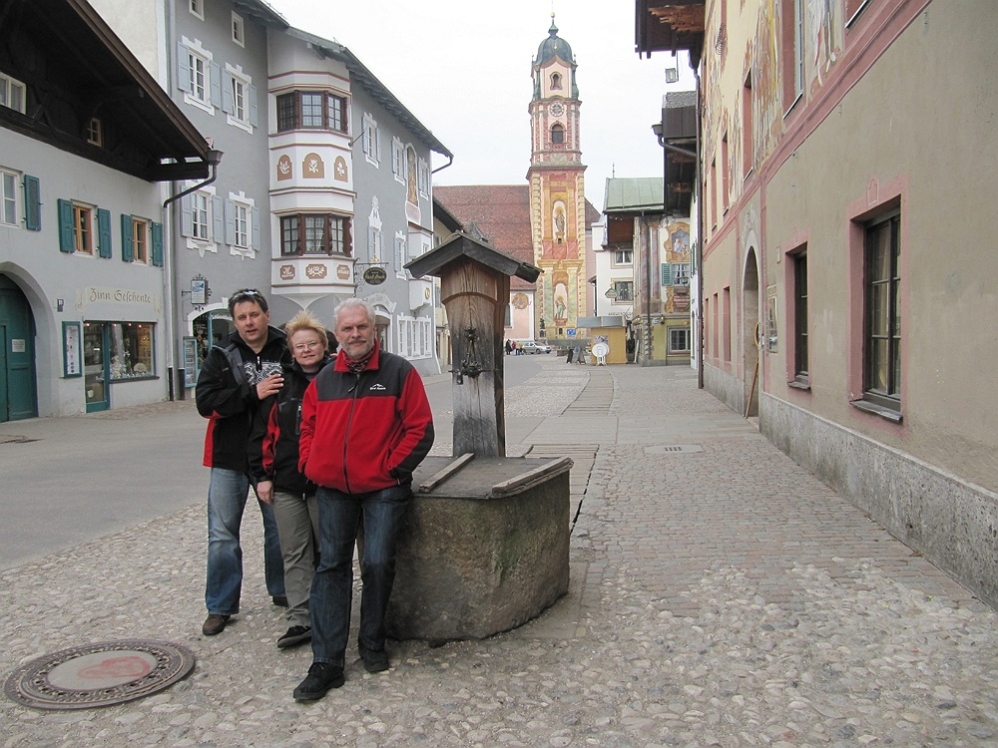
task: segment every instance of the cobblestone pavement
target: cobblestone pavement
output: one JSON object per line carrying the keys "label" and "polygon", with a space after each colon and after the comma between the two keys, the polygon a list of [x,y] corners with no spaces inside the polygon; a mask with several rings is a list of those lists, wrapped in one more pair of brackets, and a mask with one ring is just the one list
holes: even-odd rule
{"label": "cobblestone pavement", "polygon": [[998,746],[998,631],[994,612],[793,463],[746,421],[696,386],[695,374],[686,368],[574,367],[554,358],[541,361],[541,375],[506,392],[509,430],[528,434],[510,453],[594,444],[591,475],[576,491],[580,507],[573,531],[571,592],[538,619],[516,630],[487,639],[431,647],[421,642],[390,642],[393,669],[373,677],[348,661],[346,685],[311,705],[296,704],[289,695],[311,662],[308,648],[279,652],[274,641],[286,624],[264,593],[259,522],[247,521],[243,527],[247,571],[242,614],[218,637],[201,638],[205,535],[202,503],[72,550],[0,573],[0,670],[4,675],[26,661],[61,648],[117,638],[157,638],[186,644],[198,657],[191,677],[154,696],[124,705],[76,712],[43,712],[0,701],[0,747],[138,746],[643,746]]}

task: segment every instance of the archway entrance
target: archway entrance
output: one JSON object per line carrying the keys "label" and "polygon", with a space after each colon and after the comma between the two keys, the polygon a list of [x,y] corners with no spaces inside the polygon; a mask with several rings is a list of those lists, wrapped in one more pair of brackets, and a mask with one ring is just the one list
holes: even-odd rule
{"label": "archway entrance", "polygon": [[37,388],[34,347],[34,321],[27,298],[15,282],[5,275],[0,275],[0,416],[0,422],[37,417]]}
{"label": "archway entrance", "polygon": [[758,416],[760,351],[758,346],[759,336],[759,275],[756,254],[754,248],[750,248],[745,261],[743,289],[743,328],[742,332],[743,350],[743,367],[745,407],[744,412],[745,417]]}

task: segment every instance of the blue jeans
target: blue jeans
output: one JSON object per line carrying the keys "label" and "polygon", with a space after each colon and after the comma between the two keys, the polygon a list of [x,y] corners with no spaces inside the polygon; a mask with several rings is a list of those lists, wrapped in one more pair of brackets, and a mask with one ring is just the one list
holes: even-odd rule
{"label": "blue jeans", "polygon": [[411,498],[410,484],[363,494],[346,494],[333,489],[319,487],[317,494],[320,535],[320,562],[312,581],[310,607],[313,661],[344,666],[351,614],[353,575],[353,553],[359,527],[363,526],[363,555],[360,562],[362,585],[359,645],[370,650],[383,650],[386,636],[384,621],[395,575],[396,544]]}
{"label": "blue jeans", "polygon": [[[249,477],[244,473],[230,469],[211,468],[207,509],[208,519],[208,550],[205,601],[209,614],[229,615],[238,613],[242,578],[242,553],[239,540],[241,521],[249,492]],[[272,596],[284,596],[283,562],[275,517],[271,506],[258,501],[263,518],[265,554],[265,576],[268,593]]]}

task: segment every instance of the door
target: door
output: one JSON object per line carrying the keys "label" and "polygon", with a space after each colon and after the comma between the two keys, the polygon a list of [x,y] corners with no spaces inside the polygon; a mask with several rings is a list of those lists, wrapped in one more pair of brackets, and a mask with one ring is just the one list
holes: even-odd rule
{"label": "door", "polygon": [[0,355],[0,421],[16,420],[37,417],[37,384],[35,370],[33,317],[27,299],[18,287],[8,277],[0,276],[0,342],[4,346]]}
{"label": "door", "polygon": [[100,322],[86,322],[84,326],[83,343],[84,379],[87,413],[109,409],[109,386],[110,374],[109,345],[107,325]]}

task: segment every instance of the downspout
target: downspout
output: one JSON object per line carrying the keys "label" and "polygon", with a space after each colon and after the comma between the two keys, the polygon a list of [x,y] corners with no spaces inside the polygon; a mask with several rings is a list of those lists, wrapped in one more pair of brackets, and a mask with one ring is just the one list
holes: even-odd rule
{"label": "downspout", "polygon": [[448,154],[449,159],[448,163],[442,166],[435,169],[431,170],[431,175],[443,170],[449,167],[453,164],[454,158],[453,154]]}
{"label": "downspout", "polygon": [[699,68],[694,69],[697,112],[697,123],[695,149],[697,155],[696,162],[696,177],[698,205],[697,218],[697,239],[695,253],[695,259],[697,271],[697,355],[698,359],[697,376],[697,383],[698,389],[704,389],[704,331],[703,308],[704,284],[703,275],[704,211],[702,184],[701,186],[702,168],[701,143],[702,113]]}

